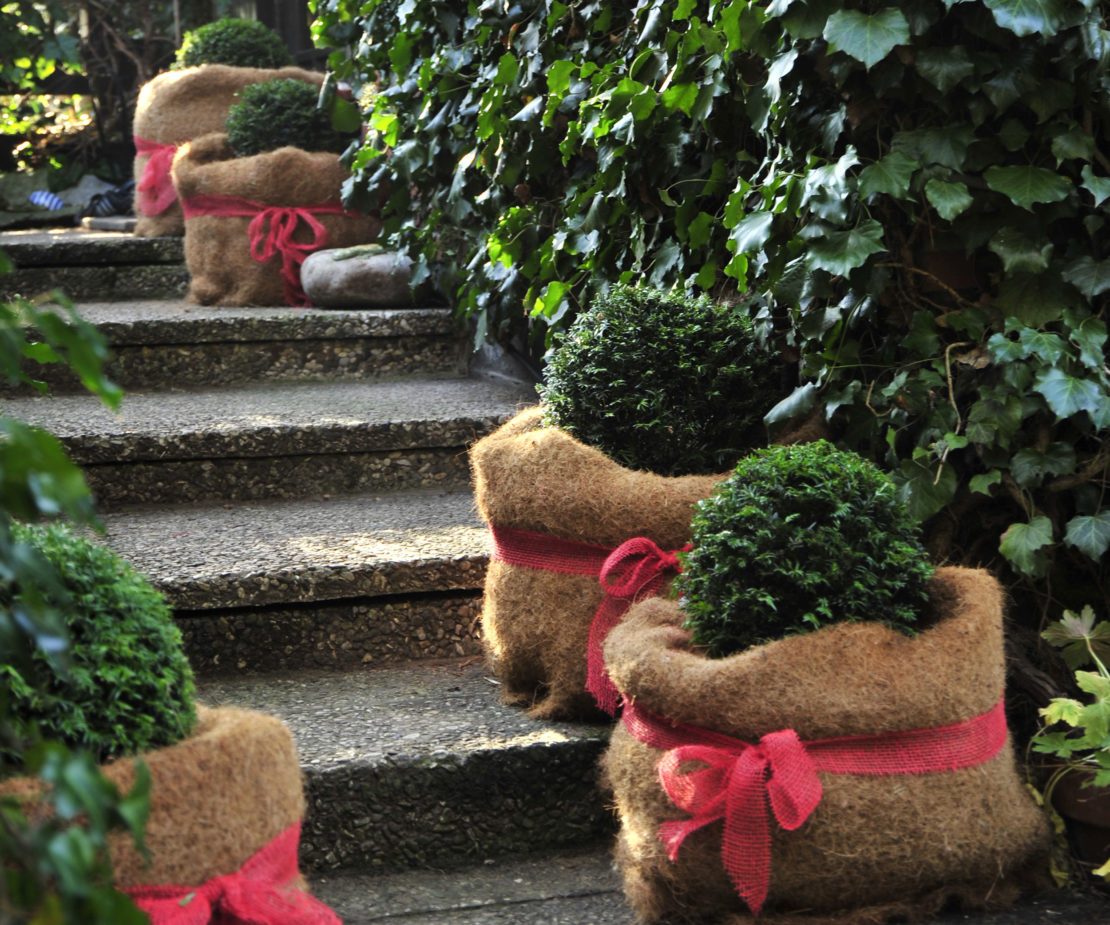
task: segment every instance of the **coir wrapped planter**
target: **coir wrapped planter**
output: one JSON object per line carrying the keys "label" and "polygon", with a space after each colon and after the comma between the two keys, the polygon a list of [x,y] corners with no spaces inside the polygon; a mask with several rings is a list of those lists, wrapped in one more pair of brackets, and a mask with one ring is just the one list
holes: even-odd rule
{"label": "coir wrapped planter", "polygon": [[137,101],[133,124],[136,148],[134,164],[136,225],[134,233],[139,236],[180,236],[184,234],[184,217],[171,178],[170,167],[177,148],[193,138],[224,130],[229,110],[243,87],[276,79],[297,79],[316,87],[322,86],[324,75],[292,66],[278,69],[237,67],[221,64],[208,64],[159,74],[142,87]]}
{"label": "coir wrapped planter", "polygon": [[235,158],[223,133],[212,133],[185,144],[173,159],[172,174],[186,216],[185,259],[191,277],[188,299],[206,305],[264,306],[309,304],[300,285],[300,265],[308,254],[324,248],[344,247],[374,242],[381,228],[379,218],[344,209],[340,202],[341,187],[348,174],[335,154],[287,147],[247,157]]}
{"label": "coir wrapped planter", "polygon": [[[688,543],[694,502],[709,495],[723,475],[670,477],[629,470],[559,428],[542,426],[542,408],[525,410],[473,446],[470,453],[479,513],[492,530],[495,548],[485,582],[483,629],[487,651],[507,702],[528,706],[534,717],[556,719],[603,719],[594,695],[586,690],[592,625],[599,668],[598,611],[604,601],[609,623],[618,618],[631,599],[662,592],[673,573],[671,553]],[[607,582],[626,593],[605,595],[599,577],[605,562],[624,542],[643,536],[656,548],[641,546],[621,558]]]}
{"label": "coir wrapped planter", "polygon": [[617,852],[626,894],[643,922],[671,917],[730,922],[765,921],[779,923],[880,923],[893,913],[930,913],[955,896],[974,909],[1007,905],[1024,889],[1046,887],[1050,828],[1019,776],[1002,711],[1004,676],[1001,591],[985,570],[939,568],[930,583],[931,622],[917,637],[906,636],[876,623],[840,623],[715,660],[688,649],[679,603],[658,599],[637,604],[607,639],[605,664],[627,703],[603,762],[622,822]]}
{"label": "coir wrapped planter", "polygon": [[[155,922],[189,922],[246,921],[291,925],[338,925],[339,919],[328,907],[304,893],[305,881],[297,869],[296,850],[305,807],[300,765],[290,731],[280,720],[260,713],[234,708],[209,709],[198,705],[198,722],[193,735],[177,744],[141,755],[152,775],[150,815],[144,832],[151,863],[146,864],[126,833],[112,833],[109,844],[116,888],[130,894]],[[36,778],[17,778],[0,783],[0,793],[15,795],[33,812],[32,796],[43,786]],[[124,791],[134,783],[134,759],[124,759],[102,766],[103,774]]]}

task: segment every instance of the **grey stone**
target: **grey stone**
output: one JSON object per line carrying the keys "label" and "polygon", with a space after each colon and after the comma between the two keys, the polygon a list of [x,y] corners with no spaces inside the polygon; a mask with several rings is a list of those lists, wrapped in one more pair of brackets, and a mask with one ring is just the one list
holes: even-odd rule
{"label": "grey stone", "polygon": [[322,250],[311,254],[305,259],[301,269],[301,282],[307,296],[316,305],[326,307],[400,306],[412,303],[411,274],[412,260],[405,255],[387,251],[377,245],[364,245],[355,247]]}

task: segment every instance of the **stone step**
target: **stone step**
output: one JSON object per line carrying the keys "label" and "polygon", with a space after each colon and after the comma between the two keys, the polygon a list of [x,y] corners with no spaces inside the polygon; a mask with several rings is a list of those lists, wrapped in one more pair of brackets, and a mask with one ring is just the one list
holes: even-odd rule
{"label": "stone step", "polygon": [[125,397],[118,414],[106,409],[89,395],[34,396],[4,399],[0,405],[2,413],[52,431],[85,473],[103,511],[130,505],[192,503],[347,494],[430,487],[458,487],[470,483],[465,447],[509,418],[519,406],[534,400],[533,390],[519,384],[473,379],[415,381],[287,383],[187,392],[132,392]]}
{"label": "stone step", "polygon": [[201,674],[270,672],[309,667],[343,669],[371,663],[477,654],[481,651],[478,621],[481,589],[488,557],[488,534],[474,512],[470,492],[403,492],[386,496],[136,510],[104,515],[105,542],[150,579],[172,604],[193,667]]}
{"label": "stone step", "polygon": [[[175,389],[236,385],[262,381],[426,377],[460,377],[467,372],[469,347],[449,308],[427,307],[369,310],[335,310],[285,307],[249,308],[204,307],[177,300],[142,299],[124,302],[80,302],[78,312],[103,332],[114,354],[105,372],[126,390]],[[28,370],[56,393],[82,391],[79,381],[62,366],[48,363]]]}
{"label": "stone step", "polygon": [[279,676],[200,681],[198,702],[258,709],[280,717],[292,728],[304,770],[308,810],[302,834],[301,859],[306,872],[324,873],[341,869],[370,873],[481,864],[486,860],[552,849],[597,844],[612,837],[613,820],[598,791],[597,763],[609,733],[609,725],[540,722],[499,702],[497,688],[480,658],[439,662],[422,662],[338,672],[292,672]]}
{"label": "stone step", "polygon": [[8,231],[0,233],[0,248],[16,266],[13,272],[0,278],[0,299],[18,294],[29,298],[54,289],[61,289],[72,300],[180,297],[187,287],[189,277],[183,261],[183,238],[138,238],[127,232],[102,231],[71,227],[47,230]]}

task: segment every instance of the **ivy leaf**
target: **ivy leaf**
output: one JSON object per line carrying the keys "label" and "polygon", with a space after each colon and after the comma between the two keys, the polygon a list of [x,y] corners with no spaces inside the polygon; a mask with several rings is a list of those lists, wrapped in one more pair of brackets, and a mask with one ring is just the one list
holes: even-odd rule
{"label": "ivy leaf", "polygon": [[1096,423],[1104,416],[1108,398],[1094,381],[1073,377],[1059,367],[1050,367],[1039,370],[1036,376],[1034,389],[1043,396],[1059,422],[1086,410]]}
{"label": "ivy leaf", "polygon": [[864,199],[876,194],[884,194],[903,199],[911,198],[910,183],[913,174],[920,166],[919,162],[901,151],[891,151],[881,159],[865,167],[859,174],[859,193]]}
{"label": "ivy leaf", "polygon": [[1094,141],[1090,134],[1076,125],[1071,128],[1057,135],[1052,139],[1051,150],[1059,163],[1071,159],[1091,160],[1095,153],[1095,146]]}
{"label": "ivy leaf", "polygon": [[992,486],[1000,484],[1002,479],[1001,472],[997,469],[990,470],[990,472],[973,476],[969,482],[969,490],[973,493],[979,493],[990,496]]}
{"label": "ivy leaf", "polygon": [[855,10],[840,10],[830,16],[824,29],[823,36],[833,51],[841,51],[860,61],[869,69],[883,59],[898,45],[907,44],[910,40],[909,25],[903,13],[897,8],[888,8],[874,15],[868,15]]}
{"label": "ivy leaf", "polygon": [[1085,297],[1090,298],[1097,296],[1110,289],[1110,258],[1099,261],[1088,255],[1075,260],[1067,266],[1062,275],[1065,280],[1075,286]]}
{"label": "ivy leaf", "polygon": [[882,225],[874,219],[868,219],[851,229],[826,233],[810,241],[806,264],[812,269],[825,270],[834,275],[846,275],[852,270],[864,264],[871,255],[885,251]]}
{"label": "ivy leaf", "polygon": [[1012,32],[1018,36],[1040,34],[1047,38],[1055,34],[1064,20],[1067,10],[1066,0],[984,0],[984,4],[992,13],[999,26]]}
{"label": "ivy leaf", "polygon": [[1051,546],[1053,541],[1051,520],[1043,515],[1039,515],[1026,524],[1017,523],[1010,526],[1002,535],[999,550],[1011,562],[1020,573],[1032,577],[1039,577],[1043,575],[1048,563],[1044,548]]}
{"label": "ivy leaf", "polygon": [[925,196],[944,220],[951,221],[972,205],[973,199],[964,183],[945,181],[935,178],[928,181],[925,186]]}
{"label": "ivy leaf", "polygon": [[915,64],[918,71],[921,75],[943,93],[947,93],[961,82],[975,73],[975,65],[966,47],[962,46],[922,48],[918,51]]}
{"label": "ivy leaf", "polygon": [[1006,196],[1017,206],[1031,211],[1034,204],[1060,201],[1067,198],[1074,187],[1068,179],[1049,169],[1026,165],[1027,166],[993,166],[984,171],[984,178],[989,188]]}
{"label": "ivy leaf", "polygon": [[968,124],[957,124],[941,128],[927,128],[899,131],[891,140],[891,149],[902,151],[919,161],[922,165],[937,164],[955,170],[963,170],[968,148],[975,139],[974,129]]}
{"label": "ivy leaf", "polygon": [[1094,206],[1097,207],[1110,198],[1110,178],[1094,175],[1089,164],[1085,164],[1082,169],[1081,174],[1082,179],[1081,188],[1090,193],[1094,200]]}
{"label": "ivy leaf", "polygon": [[988,248],[1002,259],[1004,271],[1008,274],[1015,273],[1037,273],[1046,269],[1052,256],[1054,248],[1051,242],[1039,245],[1018,229],[1004,225],[988,242]]}
{"label": "ivy leaf", "polygon": [[792,393],[780,401],[765,414],[764,421],[768,426],[802,417],[811,412],[816,405],[818,394],[818,387],[811,382],[796,387]]}
{"label": "ivy leaf", "polygon": [[1095,562],[1099,562],[1110,547],[1110,508],[1093,515],[1075,516],[1068,522],[1065,535],[1065,542],[1078,549]]}
{"label": "ivy leaf", "polygon": [[1063,475],[1073,472],[1075,467],[1075,453],[1070,445],[1060,442],[1053,442],[1043,452],[1034,448],[1026,448],[1017,452],[1011,460],[1011,473],[1020,487],[1033,488],[1039,486],[1047,475]]}
{"label": "ivy leaf", "polygon": [[730,232],[730,240],[737,254],[744,254],[756,252],[763,248],[769,237],[774,215],[770,212],[756,212],[746,216],[737,223]]}
{"label": "ivy leaf", "polygon": [[940,463],[938,467],[924,465],[922,460],[914,459],[901,461],[897,474],[898,492],[911,518],[919,522],[926,520],[950,503],[958,488],[959,480],[954,468],[946,463]]}

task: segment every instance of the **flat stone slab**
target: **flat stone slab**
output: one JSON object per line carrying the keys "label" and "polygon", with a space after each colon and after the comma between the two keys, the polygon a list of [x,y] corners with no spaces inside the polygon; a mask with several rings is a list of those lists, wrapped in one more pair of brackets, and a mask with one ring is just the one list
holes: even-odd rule
{"label": "flat stone slab", "polygon": [[184,246],[182,237],[137,237],[129,232],[95,230],[78,227],[37,229],[0,232],[0,247],[18,267],[96,266],[172,263],[184,263]]}
{"label": "flat stone slab", "polygon": [[378,876],[344,873],[321,875],[311,878],[311,892],[337,912],[346,925],[358,925],[396,921],[414,925],[590,925],[635,925],[635,916],[627,905],[606,846],[539,854],[528,858],[490,859],[477,866],[445,871],[414,871]]}
{"label": "flat stone slab", "polygon": [[409,492],[379,496],[186,508],[159,508],[103,515],[106,543],[151,579],[177,609],[197,611],[467,590],[481,589],[489,550],[488,531],[476,516],[470,492]]}
{"label": "flat stone slab", "polygon": [[464,446],[504,421],[534,397],[521,385],[471,379],[353,383],[339,382],[288,383],[176,393],[139,391],[127,394],[117,414],[87,395],[9,398],[0,405],[4,414],[49,430],[57,436],[77,463],[81,464],[369,452],[428,447]]}
{"label": "flat stone slab", "polygon": [[288,722],[300,753],[309,808],[302,835],[301,858],[306,870],[348,869],[371,872],[465,865],[512,854],[591,844],[612,836],[613,821],[597,789],[597,763],[608,737],[609,725],[540,722],[499,702],[497,686],[479,658],[436,663],[425,662],[339,673],[308,672],[281,677],[199,682],[198,701],[209,704],[245,706],[276,715]]}

